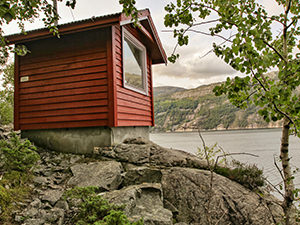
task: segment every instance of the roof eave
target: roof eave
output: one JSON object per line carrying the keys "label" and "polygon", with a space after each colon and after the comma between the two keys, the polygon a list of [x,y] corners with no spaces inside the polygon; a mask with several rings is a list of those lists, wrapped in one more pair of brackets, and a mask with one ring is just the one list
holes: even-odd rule
{"label": "roof eave", "polygon": [[[97,19],[92,18],[88,20],[84,20],[80,22],[64,24],[58,26],[59,32],[60,35],[81,31],[94,29],[102,27],[106,27],[111,26],[114,24],[119,23],[119,18],[120,14],[115,14],[112,16],[108,16],[103,18],[101,17]],[[40,39],[49,37],[53,36],[53,32],[52,34],[47,28],[41,28],[43,29],[33,30],[35,31],[30,31],[26,34],[21,33],[5,36],[6,40],[9,45],[14,44]]]}
{"label": "roof eave", "polygon": [[157,45],[161,54],[162,58],[162,62],[160,63],[165,63],[163,64],[167,65],[167,56],[164,50],[161,42],[156,29],[152,20],[151,16],[149,15],[147,19],[149,23],[153,34]]}
{"label": "roof eave", "polygon": [[[81,31],[95,29],[103,27],[107,27],[111,26],[115,24],[120,24],[121,26],[127,24],[132,23],[132,17],[126,15],[122,13],[117,13],[115,14],[107,15],[80,21],[59,25],[58,27],[60,35],[62,35]],[[48,38],[54,35],[46,28],[30,31],[26,34],[21,33],[5,36],[8,45],[22,43],[39,39]],[[147,9],[139,11],[139,20],[147,20],[148,23],[151,29],[151,33],[153,34],[155,43],[160,52],[161,58],[153,61],[154,64],[161,63],[167,64],[167,57],[160,40],[158,34],[151,17],[150,13],[151,12]]]}
{"label": "roof eave", "polygon": [[[167,65],[167,56],[164,50],[156,29],[153,22],[149,9],[147,9],[139,11],[139,16],[138,21],[147,20],[148,23],[151,29],[151,31],[155,39],[155,42],[159,50],[161,55],[161,59],[159,59],[153,60],[153,64],[164,63]],[[132,23],[132,17],[130,16],[126,16],[123,14],[121,14],[120,17],[120,26]]]}

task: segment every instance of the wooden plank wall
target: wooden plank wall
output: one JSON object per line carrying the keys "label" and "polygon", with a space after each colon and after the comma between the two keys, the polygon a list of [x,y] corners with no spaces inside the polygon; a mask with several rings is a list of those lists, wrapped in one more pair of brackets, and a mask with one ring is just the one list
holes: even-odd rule
{"label": "wooden plank wall", "polygon": [[78,127],[103,126],[108,126],[108,99],[107,76],[107,53],[106,48],[108,29],[88,31],[62,36],[60,39],[56,38],[45,39],[27,43],[24,44],[30,49],[31,53],[23,57],[19,57],[19,78],[29,76],[29,82],[21,82],[17,84],[18,90],[17,102],[19,118],[15,118],[16,125],[20,130],[37,129],[62,128]]}
{"label": "wooden plank wall", "polygon": [[[122,56],[122,43],[121,30],[120,26],[115,26],[115,42],[114,40],[116,53],[115,60],[116,58],[116,72],[117,108],[117,126],[154,126],[153,101],[152,77],[151,64],[151,60],[148,52],[147,57],[148,95],[145,95],[128,89],[123,87]],[[129,25],[125,27],[139,40],[139,41],[143,43],[143,38],[145,38],[142,34]]]}

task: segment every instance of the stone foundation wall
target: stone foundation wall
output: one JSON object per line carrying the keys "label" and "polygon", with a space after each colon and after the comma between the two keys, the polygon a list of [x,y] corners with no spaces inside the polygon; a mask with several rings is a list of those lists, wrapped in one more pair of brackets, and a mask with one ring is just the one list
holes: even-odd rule
{"label": "stone foundation wall", "polygon": [[141,137],[149,141],[149,127],[112,127],[114,128],[106,127],[92,127],[88,128],[70,128],[58,129],[36,130],[25,130],[21,131],[21,138],[27,138],[38,146],[52,150],[59,151],[57,152],[88,154],[93,153],[95,147],[100,147],[116,145],[122,143],[126,138],[130,138]]}

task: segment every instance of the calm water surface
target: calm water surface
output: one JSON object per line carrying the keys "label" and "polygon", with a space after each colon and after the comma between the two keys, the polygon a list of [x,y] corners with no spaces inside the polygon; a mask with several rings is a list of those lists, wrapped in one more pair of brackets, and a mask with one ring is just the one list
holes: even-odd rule
{"label": "calm water surface", "polygon": [[[281,181],[279,176],[280,176],[274,164],[274,156],[279,157],[279,151],[281,135],[281,129],[262,129],[260,130],[244,130],[222,131],[216,131],[202,132],[202,135],[206,143],[206,145],[211,146],[217,143],[227,152],[232,153],[236,153],[245,152],[254,154],[259,156],[257,158],[252,156],[242,155],[234,156],[234,158],[242,162],[254,164],[263,169],[266,176],[271,183],[277,184]],[[202,143],[197,132],[189,132],[187,133],[158,133],[150,135],[150,139],[154,142],[165,147],[184,150],[191,153],[196,154],[199,146],[202,146]],[[296,167],[300,167],[300,139],[292,136],[290,138],[290,154],[292,158],[291,161],[292,165]],[[300,172],[297,173],[295,182],[296,186],[300,187]]]}

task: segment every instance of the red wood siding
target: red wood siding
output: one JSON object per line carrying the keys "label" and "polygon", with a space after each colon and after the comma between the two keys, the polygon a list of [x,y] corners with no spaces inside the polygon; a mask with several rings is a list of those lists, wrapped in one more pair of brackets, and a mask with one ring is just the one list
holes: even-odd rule
{"label": "red wood siding", "polygon": [[[115,84],[116,86],[117,120],[116,122],[117,126],[154,126],[153,107],[153,102],[152,75],[150,53],[148,48],[147,51],[147,76],[148,96],[123,87],[122,56],[122,39],[121,30],[120,26],[115,26],[114,40],[115,50],[115,58],[116,70],[115,72],[116,76],[116,80]],[[130,26],[125,26],[139,41],[143,43],[144,36],[141,32],[134,29]]]}
{"label": "red wood siding", "polygon": [[[108,126],[108,73],[107,46],[108,28],[65,35],[59,39],[55,37],[32,42],[24,43],[29,49],[31,53],[23,57],[16,57],[16,76],[15,83],[16,87],[15,110],[15,128],[23,130],[32,129],[64,128],[77,127],[102,126]],[[29,81],[25,82],[20,82],[20,78],[29,76]]]}
{"label": "red wood siding", "polygon": [[116,66],[115,55],[115,50],[116,46],[112,43],[115,38],[115,26],[112,26],[109,31],[108,33],[107,42],[107,57],[108,77],[108,88],[109,92],[108,93],[108,100],[109,116],[108,120],[110,128],[111,127],[116,127],[117,125],[117,111],[116,94],[117,90],[116,89]]}

